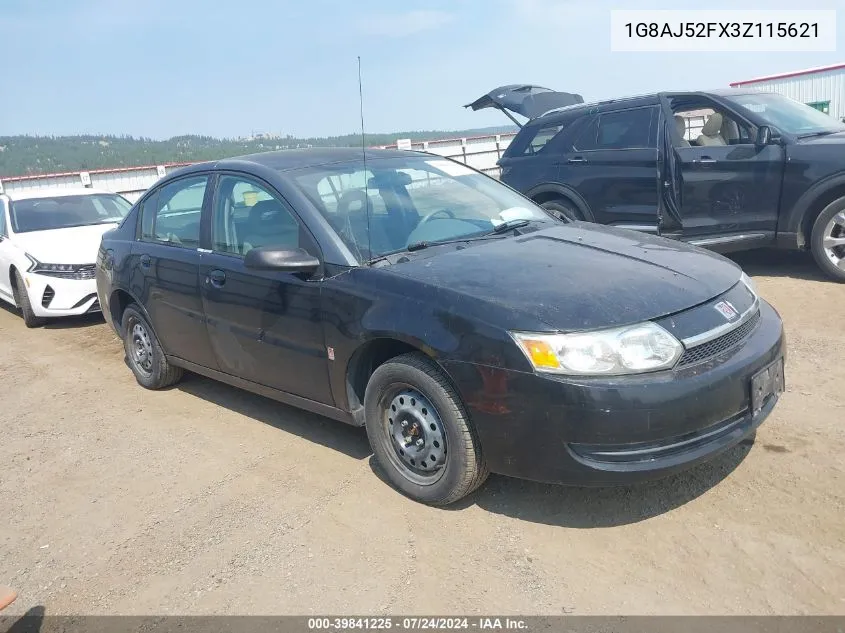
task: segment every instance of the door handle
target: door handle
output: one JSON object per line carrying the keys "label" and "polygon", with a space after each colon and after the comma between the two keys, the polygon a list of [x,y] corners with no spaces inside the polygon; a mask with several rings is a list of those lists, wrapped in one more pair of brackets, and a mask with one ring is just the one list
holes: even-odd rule
{"label": "door handle", "polygon": [[707,156],[703,156],[699,159],[697,159],[692,162],[694,162],[702,164],[712,164],[717,162],[716,160],[711,157]]}
{"label": "door handle", "polygon": [[151,264],[151,257],[147,254],[142,254],[139,259],[140,263],[141,266],[145,268],[149,268]]}
{"label": "door handle", "polygon": [[567,160],[568,164],[575,164],[586,163],[587,161],[585,158],[581,157],[575,157]]}
{"label": "door handle", "polygon": [[216,269],[209,272],[206,278],[206,282],[216,287],[221,287],[225,284],[226,280],[226,276],[224,271]]}

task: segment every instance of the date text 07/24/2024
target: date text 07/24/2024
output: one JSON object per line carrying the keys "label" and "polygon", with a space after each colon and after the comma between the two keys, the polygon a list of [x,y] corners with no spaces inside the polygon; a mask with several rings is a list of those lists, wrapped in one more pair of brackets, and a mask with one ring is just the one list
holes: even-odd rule
{"label": "date text 07/24/2024", "polygon": [[528,625],[525,620],[517,618],[501,617],[403,617],[399,618],[387,617],[314,617],[307,620],[308,631],[372,630],[489,630],[516,630],[527,631]]}

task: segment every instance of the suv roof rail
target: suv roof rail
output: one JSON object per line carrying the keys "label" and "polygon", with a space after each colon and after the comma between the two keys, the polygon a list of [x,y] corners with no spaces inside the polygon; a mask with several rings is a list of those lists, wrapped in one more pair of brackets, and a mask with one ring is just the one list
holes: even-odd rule
{"label": "suv roof rail", "polygon": [[595,104],[586,104],[582,103],[580,104],[574,104],[560,107],[549,110],[544,112],[533,120],[537,120],[548,115],[586,107],[592,105],[597,105]]}
{"label": "suv roof rail", "polygon": [[658,96],[657,93],[648,93],[644,94],[641,94],[590,102],[575,104],[552,109],[535,118],[538,119],[548,115],[580,108],[585,108],[601,106],[616,103],[620,103]]}

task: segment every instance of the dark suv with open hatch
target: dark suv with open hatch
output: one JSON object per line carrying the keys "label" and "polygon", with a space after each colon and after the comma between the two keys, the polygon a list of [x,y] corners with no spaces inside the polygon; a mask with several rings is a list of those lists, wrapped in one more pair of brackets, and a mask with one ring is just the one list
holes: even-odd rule
{"label": "dark suv with open hatch", "polygon": [[467,106],[475,109],[493,107],[518,113],[529,118],[500,158],[501,180],[560,216],[660,234],[721,252],[768,246],[810,250],[822,270],[834,279],[845,282],[845,126],[828,115],[779,94],[731,89],[703,92],[670,92],[585,104],[580,96],[532,86],[515,85],[497,89]]}

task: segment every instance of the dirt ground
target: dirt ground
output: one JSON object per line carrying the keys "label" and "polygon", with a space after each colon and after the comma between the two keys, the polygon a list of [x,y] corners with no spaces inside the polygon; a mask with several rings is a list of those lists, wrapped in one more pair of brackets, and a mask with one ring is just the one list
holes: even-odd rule
{"label": "dirt ground", "polygon": [[48,614],[638,614],[845,614],[845,286],[822,280],[809,258],[801,254],[762,252],[735,257],[755,279],[762,293],[783,315],[788,336],[787,393],[755,438],[715,462],[662,482],[627,489],[587,490],[542,485],[493,476],[482,490],[452,509],[431,509],[401,497],[374,472],[365,432],[194,376],[169,391],[151,392],[138,387],[123,361],[122,346],[100,318],[67,321],[28,331],[18,316],[0,308],[0,417],[0,584],[16,587],[21,597],[4,615],[43,606]]}

